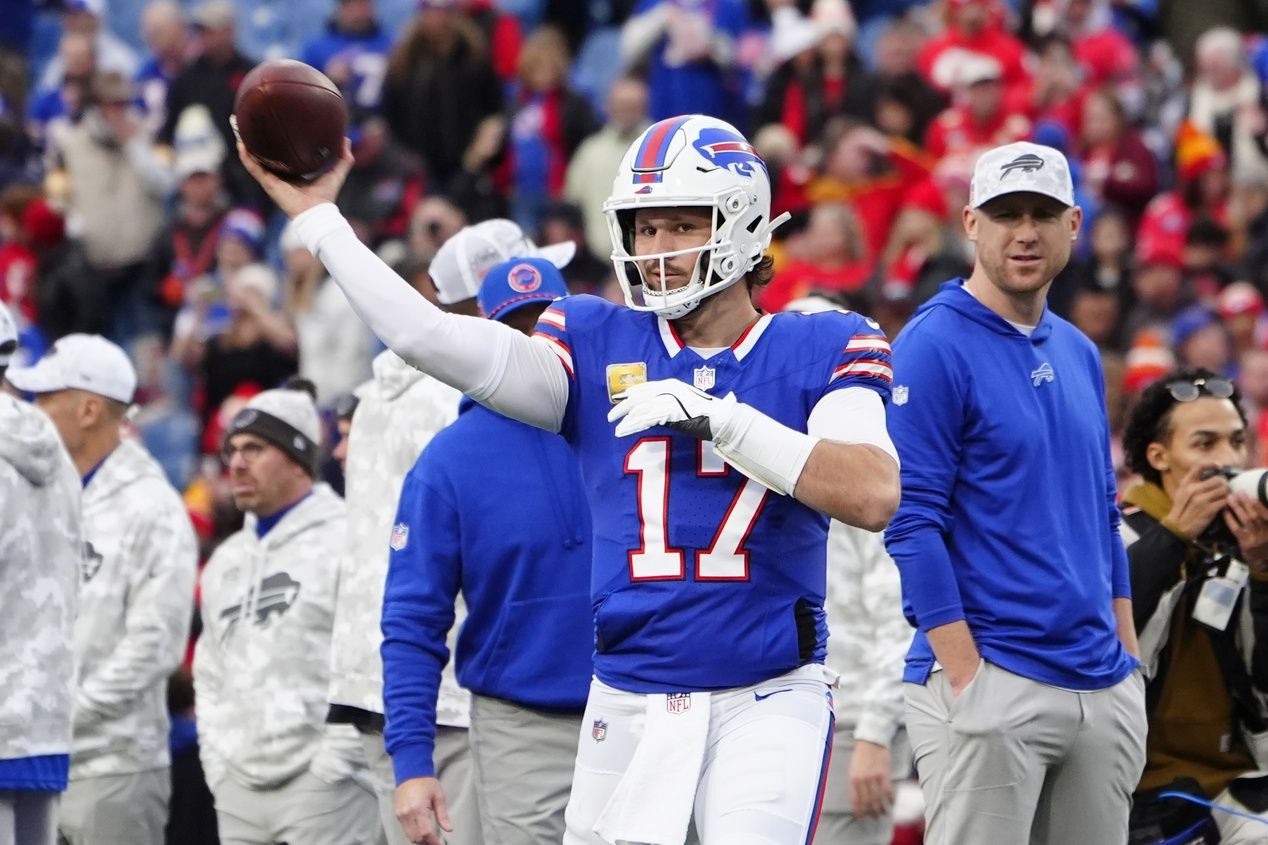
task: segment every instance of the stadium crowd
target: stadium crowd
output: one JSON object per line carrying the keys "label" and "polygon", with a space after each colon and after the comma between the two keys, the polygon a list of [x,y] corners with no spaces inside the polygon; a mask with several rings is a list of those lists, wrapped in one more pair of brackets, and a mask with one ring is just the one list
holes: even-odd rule
{"label": "stadium crowd", "polygon": [[[305,433],[321,452],[312,474],[344,491],[343,464],[332,454],[385,349],[238,159],[229,120],[236,86],[259,59],[287,56],[313,64],[339,85],[350,108],[354,164],[337,203],[361,240],[416,288],[447,306],[476,296],[480,279],[450,296],[439,278],[439,261],[455,259],[466,274],[479,263],[443,250],[465,226],[504,217],[525,233],[524,251],[555,249],[566,290],[623,301],[609,257],[612,236],[601,208],[626,148],[655,120],[699,112],[725,119],[746,133],[770,170],[773,215],[792,214],[774,236],[774,282],[758,291],[757,305],[766,312],[840,306],[872,316],[892,339],[945,280],[970,274],[974,253],[961,220],[977,155],[995,146],[1028,139],[1065,153],[1085,223],[1073,257],[1053,284],[1047,305],[1086,334],[1101,352],[1115,466],[1123,490],[1138,479],[1121,443],[1133,406],[1148,386],[1181,367],[1235,383],[1246,415],[1250,466],[1268,461],[1268,41],[1268,8],[1259,3],[1140,0],[650,0],[582,3],[568,0],[430,0],[382,9],[372,0],[307,0],[303,3],[58,0],[45,6],[0,1],[0,299],[15,316],[20,343],[10,367],[33,365],[66,335],[100,334],[125,350],[135,372],[134,406],[125,420],[180,495],[193,523],[202,565],[244,524],[226,468],[238,451],[223,448],[244,408],[272,408],[276,389],[298,375],[315,391],[315,419]],[[205,842],[210,804],[195,751],[192,663],[198,622],[168,689],[174,791],[168,842]]]}

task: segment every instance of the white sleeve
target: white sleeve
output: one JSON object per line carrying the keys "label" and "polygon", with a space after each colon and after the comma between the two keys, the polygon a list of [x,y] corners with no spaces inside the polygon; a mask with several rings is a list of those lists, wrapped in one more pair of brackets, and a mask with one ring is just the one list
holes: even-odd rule
{"label": "white sleeve", "polygon": [[363,244],[334,205],[326,202],[295,217],[295,231],[308,250],[322,261],[357,313],[383,343],[416,368],[457,389],[499,413],[552,432],[559,432],[569,393],[568,373],[548,346],[498,322],[475,317],[447,313],[431,304]]}
{"label": "white sleeve", "polygon": [[849,387],[833,392],[822,398],[813,408],[808,421],[808,433],[819,438],[849,444],[867,444],[875,446],[891,456],[897,465],[899,460],[896,450],[887,432],[884,405],[879,395],[873,390],[863,387]]}

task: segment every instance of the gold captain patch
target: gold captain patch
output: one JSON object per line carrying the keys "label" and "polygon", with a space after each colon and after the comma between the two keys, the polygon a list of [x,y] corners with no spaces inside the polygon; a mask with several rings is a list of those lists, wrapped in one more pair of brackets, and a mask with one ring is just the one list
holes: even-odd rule
{"label": "gold captain patch", "polygon": [[634,363],[621,363],[608,365],[606,369],[608,393],[610,401],[614,403],[618,401],[616,397],[630,387],[647,381],[647,366],[645,362],[636,362]]}

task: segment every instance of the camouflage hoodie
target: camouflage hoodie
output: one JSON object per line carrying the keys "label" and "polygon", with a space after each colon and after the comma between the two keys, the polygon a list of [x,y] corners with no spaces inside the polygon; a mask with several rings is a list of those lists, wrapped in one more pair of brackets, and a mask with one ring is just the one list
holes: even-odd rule
{"label": "camouflage hoodie", "polygon": [[101,464],[83,491],[84,530],[88,544],[74,637],[78,679],[71,778],[129,774],[164,768],[169,764],[166,683],[168,675],[181,664],[190,628],[198,552],[190,519],[177,492],[169,485],[159,465],[135,440],[124,440]]}
{"label": "camouflage hoodie", "polygon": [[364,773],[363,751],[353,726],[325,724],[336,574],[346,529],[345,505],[326,483],[317,483],[309,496],[299,502],[262,538],[257,538],[254,516],[248,514],[245,527],[222,543],[204,569],[201,596],[204,627],[195,651],[194,672],[201,760],[213,792],[226,775],[248,788],[265,789],[281,785],[308,770],[330,784]]}
{"label": "camouflage hoodie", "polygon": [[0,760],[70,753],[74,678],[72,636],[83,547],[80,519],[80,481],[51,421],[36,408],[0,392]]}
{"label": "camouflage hoodie", "polygon": [[[402,481],[431,437],[455,420],[461,393],[414,368],[388,350],[373,361],[374,379],[358,390],[361,401],[353,419],[347,459],[348,552],[341,564],[336,612],[330,701],[375,713],[383,713],[380,621],[392,528]],[[436,721],[444,726],[468,727],[469,695],[456,684],[451,661],[443,673]],[[452,653],[454,636],[465,614],[460,607],[449,645]]]}

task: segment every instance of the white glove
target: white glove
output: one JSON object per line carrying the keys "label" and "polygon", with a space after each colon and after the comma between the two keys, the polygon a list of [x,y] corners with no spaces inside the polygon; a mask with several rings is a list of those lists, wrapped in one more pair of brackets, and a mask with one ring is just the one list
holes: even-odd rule
{"label": "white glove", "polygon": [[676,378],[635,384],[617,396],[620,400],[608,414],[609,422],[620,421],[615,430],[617,437],[628,436],[658,426],[665,426],[703,440],[713,440],[716,433],[726,425],[738,404],[733,393],[721,398],[714,397]]}
{"label": "white glove", "polygon": [[666,379],[633,385],[618,396],[621,401],[608,413],[609,422],[620,421],[614,432],[619,438],[659,426],[665,426],[700,439],[712,441],[716,452],[729,464],[748,477],[781,495],[792,495],[803,468],[819,438],[794,430],[750,406],[739,402],[732,392],[719,399],[679,380]]}

